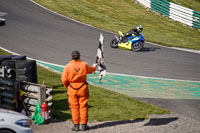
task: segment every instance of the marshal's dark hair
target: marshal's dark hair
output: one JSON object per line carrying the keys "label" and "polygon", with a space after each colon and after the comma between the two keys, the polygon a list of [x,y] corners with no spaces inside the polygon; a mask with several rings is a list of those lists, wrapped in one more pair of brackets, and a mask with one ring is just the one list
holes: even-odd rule
{"label": "marshal's dark hair", "polygon": [[77,50],[76,50],[72,52],[72,60],[80,60],[80,52]]}

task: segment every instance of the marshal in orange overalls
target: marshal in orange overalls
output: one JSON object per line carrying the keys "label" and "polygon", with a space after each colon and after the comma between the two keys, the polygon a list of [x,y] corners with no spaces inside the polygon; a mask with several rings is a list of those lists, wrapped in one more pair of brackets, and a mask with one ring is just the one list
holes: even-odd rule
{"label": "marshal in orange overalls", "polygon": [[81,60],[72,60],[72,61],[68,63],[65,67],[61,76],[61,79],[63,84],[67,89],[68,100],[69,106],[71,110],[73,123],[75,124],[79,124],[79,115],[80,113],[81,123],[82,124],[87,124],[88,114],[88,109],[87,104],[88,102],[89,92],[87,84],[87,74],[91,74],[92,73],[96,70],[96,66],[89,67],[88,63],[80,61]]}

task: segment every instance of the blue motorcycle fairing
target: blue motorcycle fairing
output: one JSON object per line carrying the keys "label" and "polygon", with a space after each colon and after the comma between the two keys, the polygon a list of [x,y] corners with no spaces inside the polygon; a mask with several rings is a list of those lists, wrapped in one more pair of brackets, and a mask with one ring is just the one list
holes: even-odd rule
{"label": "blue motorcycle fairing", "polygon": [[140,43],[140,42],[144,42],[144,38],[142,34],[139,33],[139,36],[135,36],[125,37],[129,40],[126,42],[122,42],[118,44],[119,48],[126,49],[131,49],[132,44],[135,43],[137,45],[141,44]]}

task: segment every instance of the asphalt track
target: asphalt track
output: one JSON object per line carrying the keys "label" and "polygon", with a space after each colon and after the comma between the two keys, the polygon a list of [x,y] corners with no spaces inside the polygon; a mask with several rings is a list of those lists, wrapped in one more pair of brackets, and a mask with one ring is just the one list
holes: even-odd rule
{"label": "asphalt track", "polygon": [[[155,45],[146,42],[144,48],[141,52],[133,52],[125,50],[110,48],[109,43],[113,36],[113,34],[96,28],[85,25],[63,17],[42,8],[34,4],[28,0],[0,0],[0,14],[8,14],[2,17],[6,19],[6,25],[0,27],[0,46],[11,51],[36,59],[62,65],[64,65],[70,60],[71,50],[78,49],[81,53],[82,60],[86,61],[90,64],[94,63],[96,55],[96,51],[98,44],[99,34],[102,33],[105,39],[104,47],[106,64],[108,72],[133,75],[162,78],[166,78],[184,80],[189,80],[200,81],[200,54],[192,53]],[[171,110],[178,113],[200,120],[200,100],[172,99],[138,98],[140,99]]]}

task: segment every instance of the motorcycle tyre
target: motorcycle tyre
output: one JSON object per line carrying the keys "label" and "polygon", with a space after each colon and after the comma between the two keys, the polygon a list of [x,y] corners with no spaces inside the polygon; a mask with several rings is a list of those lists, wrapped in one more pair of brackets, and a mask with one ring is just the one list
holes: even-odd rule
{"label": "motorcycle tyre", "polygon": [[136,52],[140,51],[143,47],[143,42],[140,42],[138,47],[136,49],[135,44],[136,42],[132,44],[131,49],[132,51]]}
{"label": "motorcycle tyre", "polygon": [[115,38],[111,40],[110,44],[111,48],[118,48],[118,42],[116,38]]}

